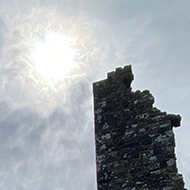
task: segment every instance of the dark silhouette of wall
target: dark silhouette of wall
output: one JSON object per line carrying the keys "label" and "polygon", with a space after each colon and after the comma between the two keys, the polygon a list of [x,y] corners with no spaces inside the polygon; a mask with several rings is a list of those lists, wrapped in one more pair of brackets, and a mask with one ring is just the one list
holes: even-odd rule
{"label": "dark silhouette of wall", "polygon": [[153,106],[154,98],[148,90],[132,92],[130,86],[133,79],[133,75],[131,70],[131,66],[126,66],[123,68],[117,68],[115,72],[108,73],[108,79],[93,83],[94,102],[95,124],[96,155],[97,171],[97,176],[98,190],[180,190],[184,190],[184,184],[182,175],[177,173],[175,152],[174,151],[175,144],[174,135],[172,128],[180,126],[181,116],[162,112]]}

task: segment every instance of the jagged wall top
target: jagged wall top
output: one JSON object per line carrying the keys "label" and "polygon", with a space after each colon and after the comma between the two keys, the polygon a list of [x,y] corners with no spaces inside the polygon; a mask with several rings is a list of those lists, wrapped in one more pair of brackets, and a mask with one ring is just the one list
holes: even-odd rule
{"label": "jagged wall top", "polygon": [[[98,87],[99,90],[101,91],[101,85],[103,86],[107,86],[111,89],[110,90],[114,88],[114,89],[118,88],[119,89],[123,88],[127,90],[131,90],[131,83],[134,79],[134,77],[131,69],[131,65],[128,65],[123,68],[119,67],[120,68],[116,68],[116,70],[108,73],[107,75],[107,79],[100,81],[96,82],[93,84],[94,90],[95,92]],[[97,86],[97,88],[95,87]]]}
{"label": "jagged wall top", "polygon": [[110,72],[107,74],[108,80],[111,80],[113,82],[117,80],[118,82],[118,79],[122,82],[120,83],[125,85],[125,87],[130,88],[130,86],[133,79],[134,81],[134,77],[132,73],[131,66],[131,65],[127,66],[123,67],[125,68],[118,67],[120,68],[116,68],[116,71]]}
{"label": "jagged wall top", "polygon": [[[118,96],[123,96],[125,92],[127,92],[125,93],[131,92],[131,84],[134,79],[134,74],[133,76],[131,65],[127,65],[123,67],[124,68],[120,67],[116,68],[115,71],[114,71],[107,73],[107,79],[106,79],[93,83],[93,90],[95,100],[97,98],[95,97],[104,98],[105,98],[111,95],[114,91],[117,92]],[[171,123],[173,127],[180,127],[181,117],[178,113],[178,115],[172,114],[167,114],[166,112],[162,113],[166,116],[166,119],[170,120]],[[143,94],[145,95],[146,93],[147,101],[143,103],[152,107],[152,106],[154,103],[154,98],[150,92],[148,91],[150,90],[145,90],[141,93],[138,89],[136,92],[132,92],[134,93],[134,98],[136,95],[136,97]]]}

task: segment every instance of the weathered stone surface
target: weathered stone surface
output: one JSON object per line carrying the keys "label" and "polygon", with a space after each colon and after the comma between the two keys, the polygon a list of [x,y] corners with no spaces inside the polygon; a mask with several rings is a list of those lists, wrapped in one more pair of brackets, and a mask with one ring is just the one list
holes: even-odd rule
{"label": "weathered stone surface", "polygon": [[176,159],[174,151],[175,144],[174,135],[172,128],[180,125],[181,115],[168,114],[153,107],[154,98],[148,90],[132,92],[130,87],[131,83],[134,78],[131,70],[131,66],[126,66],[123,68],[117,68],[115,72],[108,73],[108,78],[105,80],[97,82],[93,84],[94,100],[95,126],[96,150],[97,176],[98,190],[171,190],[184,190],[184,184],[182,176],[177,173],[176,163]]}

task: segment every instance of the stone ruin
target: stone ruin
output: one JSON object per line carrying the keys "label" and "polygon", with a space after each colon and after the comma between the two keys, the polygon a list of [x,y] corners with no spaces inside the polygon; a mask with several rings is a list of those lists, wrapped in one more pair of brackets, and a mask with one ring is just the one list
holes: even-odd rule
{"label": "stone ruin", "polygon": [[97,171],[97,182],[98,190],[184,190],[184,182],[181,174],[178,173],[176,165],[175,146],[175,142],[173,128],[180,126],[181,116],[162,112],[153,106],[154,98],[148,90],[131,92],[131,83],[134,78],[131,70],[131,66],[126,66],[123,68],[117,68],[116,71],[108,73],[107,79],[93,83],[94,102],[95,124],[96,159]]}

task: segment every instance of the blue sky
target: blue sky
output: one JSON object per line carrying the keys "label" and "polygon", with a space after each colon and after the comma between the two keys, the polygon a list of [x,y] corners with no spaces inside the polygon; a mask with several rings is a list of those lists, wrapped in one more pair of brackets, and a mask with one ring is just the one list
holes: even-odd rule
{"label": "blue sky", "polygon": [[[189,124],[190,90],[189,86],[190,76],[190,56],[189,52],[190,46],[190,15],[189,11],[190,5],[189,0],[153,0],[136,1],[132,0],[120,0],[116,1],[110,0],[57,0],[53,1],[47,0],[0,0],[0,128],[0,159],[1,169],[0,174],[1,178],[0,187],[4,190],[60,190],[67,189],[96,190],[95,152],[94,135],[93,112],[92,82],[106,78],[106,73],[118,67],[131,64],[135,78],[132,85],[133,90],[139,90],[149,89],[157,101],[153,104],[160,109],[169,113],[179,113],[182,117],[182,127],[174,129],[176,141],[176,153],[179,172],[183,174],[187,189],[190,189],[190,157],[189,148],[190,144],[188,140],[190,135]],[[42,42],[47,33],[52,33],[66,36],[75,52],[75,65],[66,76],[57,81],[44,79],[40,72],[36,68],[36,64],[32,58],[37,43]]]}

